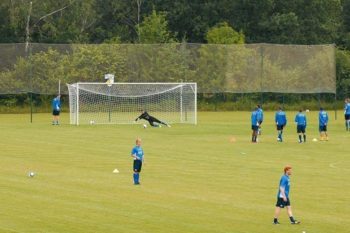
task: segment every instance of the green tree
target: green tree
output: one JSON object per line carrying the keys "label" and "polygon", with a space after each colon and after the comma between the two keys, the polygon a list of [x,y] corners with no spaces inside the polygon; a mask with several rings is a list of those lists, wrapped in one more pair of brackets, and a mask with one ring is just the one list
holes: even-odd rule
{"label": "green tree", "polygon": [[350,48],[350,0],[343,0],[342,3],[342,32],[341,36],[338,41],[338,43],[339,45],[344,47],[349,50]]}
{"label": "green tree", "polygon": [[15,1],[17,0],[13,0],[9,1],[1,1],[0,4],[0,42],[4,43],[19,42],[24,42],[25,34],[26,17],[25,17],[28,12],[28,5],[25,5],[25,2]]}
{"label": "green tree", "polygon": [[[90,41],[94,43],[100,43],[106,40],[110,41],[114,37],[120,38],[120,42],[138,42],[138,33],[136,25],[139,23],[138,16],[140,16],[140,21],[143,16],[148,15],[151,11],[146,11],[144,8],[144,0],[117,0],[119,1],[111,0],[96,0],[95,7],[96,12],[99,17],[96,20],[96,26],[91,33]],[[138,15],[138,10],[140,10],[140,15]]]}
{"label": "green tree", "polygon": [[168,28],[168,22],[167,22],[165,13],[161,12],[157,13],[154,9],[151,14],[151,15],[145,17],[142,23],[138,25],[137,26],[140,33],[140,38],[139,39],[140,43],[150,44],[151,43],[170,43],[175,42],[175,40],[172,36],[171,33]]}
{"label": "green tree", "polygon": [[210,28],[221,22],[227,21],[231,25],[233,25],[239,29],[243,27],[237,27],[236,21],[232,19],[236,5],[239,5],[241,1],[224,0],[214,1],[193,0],[189,1],[185,0],[148,0],[144,2],[146,10],[155,9],[158,11],[167,11],[167,19],[169,23],[169,28],[172,32],[176,32],[177,38],[179,41],[186,37],[186,40],[192,43],[205,43],[205,35]]}
{"label": "green tree", "polygon": [[299,0],[293,1],[273,0],[269,10],[266,12],[268,16],[263,19],[257,24],[259,29],[257,32],[249,31],[249,37],[253,34],[257,33],[255,42],[285,43],[304,44],[312,44],[331,43],[335,42],[338,38],[341,26],[341,2],[338,0],[311,0],[307,1]]}
{"label": "green tree", "polygon": [[350,52],[347,50],[342,50],[338,49],[336,52],[336,56],[337,76],[337,88],[338,98],[344,98],[349,97],[350,93]]}
{"label": "green tree", "polygon": [[206,39],[209,44],[243,44],[244,42],[244,36],[242,32],[236,32],[233,28],[229,26],[227,22],[225,22],[217,25],[212,28],[208,31],[206,35]]}
{"label": "green tree", "polygon": [[[32,37],[32,41],[36,42],[55,43],[84,43],[89,41],[89,32],[94,30],[96,21],[99,16],[95,13],[95,0],[86,0],[82,1],[76,0],[64,0],[60,1],[50,0],[46,0],[44,5],[41,1],[35,0],[37,1],[33,1],[33,11],[30,25]],[[56,10],[61,10],[56,13],[55,14]]]}
{"label": "green tree", "polygon": [[127,66],[130,67],[128,76],[130,81],[155,82],[160,82],[169,81],[178,82],[182,79],[184,79],[183,75],[187,66],[185,57],[186,53],[181,50],[179,44],[175,43],[175,40],[168,28],[168,23],[165,16],[165,13],[157,13],[154,9],[149,16],[144,17],[144,20],[137,27],[137,31],[140,31],[139,38],[140,44],[129,47],[129,52],[127,56]]}
{"label": "green tree", "polygon": [[289,12],[287,13],[277,13],[273,15],[267,20],[260,23],[261,27],[264,29],[264,33],[262,35],[266,37],[266,41],[276,43],[282,44],[287,43],[295,43],[300,37],[300,24],[298,16],[293,12]]}
{"label": "green tree", "polygon": [[[232,65],[235,66],[243,60],[237,59],[242,52],[239,47],[233,47],[240,50],[233,55],[230,44],[243,44],[244,42],[244,36],[242,32],[238,33],[226,23],[221,23],[208,30],[206,37],[209,43],[216,43],[200,47],[199,54],[197,77],[201,77],[197,81],[203,92],[224,92],[227,85],[227,76],[232,76],[233,71],[234,69]],[[229,44],[226,46],[217,44]]]}

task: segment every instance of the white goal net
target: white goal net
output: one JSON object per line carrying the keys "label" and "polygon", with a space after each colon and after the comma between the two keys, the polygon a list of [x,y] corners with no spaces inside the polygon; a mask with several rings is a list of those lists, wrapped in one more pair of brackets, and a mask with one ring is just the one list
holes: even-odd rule
{"label": "white goal net", "polygon": [[161,120],[170,124],[175,123],[182,123],[197,124],[197,83],[115,83],[111,84],[101,83],[76,83],[74,84],[68,84],[70,112],[70,124],[80,125],[81,124],[131,124],[140,115],[142,110],[146,111],[151,115]]}

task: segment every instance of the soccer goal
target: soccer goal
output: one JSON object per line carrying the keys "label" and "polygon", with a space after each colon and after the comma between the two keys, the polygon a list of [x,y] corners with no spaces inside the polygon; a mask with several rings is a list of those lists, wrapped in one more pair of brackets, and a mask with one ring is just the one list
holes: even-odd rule
{"label": "soccer goal", "polygon": [[70,118],[70,124],[80,125],[81,124],[132,124],[136,118],[140,115],[142,110],[146,111],[151,115],[170,124],[177,123],[182,123],[197,124],[197,83],[76,83],[74,84],[67,84],[69,92]]}

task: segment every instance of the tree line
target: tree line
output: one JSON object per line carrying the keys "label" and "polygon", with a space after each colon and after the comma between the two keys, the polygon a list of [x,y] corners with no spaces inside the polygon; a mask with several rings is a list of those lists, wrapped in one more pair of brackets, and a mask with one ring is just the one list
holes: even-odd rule
{"label": "tree line", "polygon": [[[209,29],[220,23],[226,22],[229,26],[244,34],[246,43],[312,44],[328,44],[335,43],[339,46],[350,49],[350,0],[296,0],[292,1],[278,0],[215,0],[211,1],[195,0],[90,0],[5,0],[0,2],[0,43],[15,43],[26,42],[26,27],[28,19],[30,2],[32,2],[32,7],[29,24],[31,32],[31,41],[41,43],[101,43],[117,39],[123,43],[138,43],[142,35],[137,26],[141,24],[147,16],[151,15],[153,11],[162,12],[168,24],[169,33],[178,41],[185,40],[190,43],[207,43],[206,35]],[[49,14],[60,9],[63,9],[53,14]]]}
{"label": "tree line", "polygon": [[[336,44],[337,90],[341,98],[350,94],[350,0],[297,0],[293,1],[277,0],[221,0],[211,1],[195,0],[189,1],[179,0],[61,0],[8,0],[0,2],[0,43],[23,43],[27,41],[34,43],[63,44],[67,43],[82,44],[97,44],[104,43],[111,44],[140,43],[144,44],[165,43],[197,43],[220,44],[267,43],[286,44]],[[46,56],[55,55],[53,50]]]}

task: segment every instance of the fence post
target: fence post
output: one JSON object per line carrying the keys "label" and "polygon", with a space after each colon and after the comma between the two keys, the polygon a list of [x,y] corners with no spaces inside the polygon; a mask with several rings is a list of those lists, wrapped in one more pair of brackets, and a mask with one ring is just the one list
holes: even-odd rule
{"label": "fence post", "polygon": [[335,116],[335,120],[337,120],[337,107],[336,106],[337,96],[335,92],[334,99],[334,108]]}

